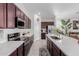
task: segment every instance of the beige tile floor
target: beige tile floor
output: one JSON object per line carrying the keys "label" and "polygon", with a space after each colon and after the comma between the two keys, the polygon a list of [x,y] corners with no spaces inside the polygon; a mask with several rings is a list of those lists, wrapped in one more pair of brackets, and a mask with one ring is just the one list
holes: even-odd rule
{"label": "beige tile floor", "polygon": [[28,54],[28,56],[39,56],[39,48],[44,47],[46,48],[46,42],[47,44],[46,40],[40,40],[42,39],[35,41],[32,45],[30,50]]}

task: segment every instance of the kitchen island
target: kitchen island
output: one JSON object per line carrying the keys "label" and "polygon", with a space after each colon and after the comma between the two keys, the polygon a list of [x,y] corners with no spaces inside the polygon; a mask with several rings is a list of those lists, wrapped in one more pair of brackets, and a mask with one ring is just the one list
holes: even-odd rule
{"label": "kitchen island", "polygon": [[[19,56],[19,55],[24,55],[22,54],[23,53],[23,49],[22,48],[23,48],[23,43],[24,43],[24,41],[8,41],[8,42],[0,43],[0,56],[17,56],[18,55]],[[17,53],[20,52],[20,53]],[[21,50],[19,51],[19,50]]]}
{"label": "kitchen island", "polygon": [[[47,47],[49,51],[50,52],[51,52],[52,57],[53,55],[58,56],[64,56],[62,55],[71,56],[79,56],[79,44],[77,40],[73,38],[67,36],[61,35],[60,36],[60,40],[56,40],[51,38],[51,36],[57,36],[54,34],[48,34],[46,35],[47,39]],[[50,45],[50,43],[51,43],[51,44]],[[51,46],[52,46],[52,47],[51,48]],[[55,53],[55,54],[54,55],[54,53]]]}

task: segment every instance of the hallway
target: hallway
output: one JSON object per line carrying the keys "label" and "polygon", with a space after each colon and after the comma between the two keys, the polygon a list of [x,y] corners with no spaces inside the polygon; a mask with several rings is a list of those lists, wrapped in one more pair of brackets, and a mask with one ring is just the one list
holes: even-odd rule
{"label": "hallway", "polygon": [[38,40],[34,42],[29,52],[28,56],[41,56],[39,50],[40,52],[40,48],[46,48],[44,49],[48,52],[44,53],[45,54],[49,55],[49,53],[46,47],[46,40]]}

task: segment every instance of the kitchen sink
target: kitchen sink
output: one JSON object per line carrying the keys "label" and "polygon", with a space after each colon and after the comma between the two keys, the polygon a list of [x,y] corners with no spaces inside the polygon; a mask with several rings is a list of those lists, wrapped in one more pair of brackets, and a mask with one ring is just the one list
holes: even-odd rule
{"label": "kitchen sink", "polygon": [[60,40],[60,38],[56,36],[51,36],[51,38],[56,40]]}

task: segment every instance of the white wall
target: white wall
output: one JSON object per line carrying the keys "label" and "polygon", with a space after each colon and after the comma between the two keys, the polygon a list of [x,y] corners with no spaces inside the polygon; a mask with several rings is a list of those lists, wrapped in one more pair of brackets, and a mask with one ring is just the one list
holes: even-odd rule
{"label": "white wall", "polygon": [[36,14],[34,16],[34,41],[42,39],[41,38],[41,19],[40,15]]}

